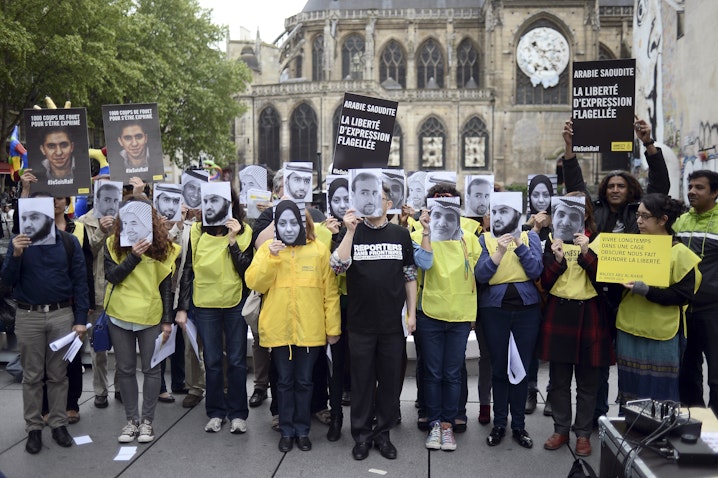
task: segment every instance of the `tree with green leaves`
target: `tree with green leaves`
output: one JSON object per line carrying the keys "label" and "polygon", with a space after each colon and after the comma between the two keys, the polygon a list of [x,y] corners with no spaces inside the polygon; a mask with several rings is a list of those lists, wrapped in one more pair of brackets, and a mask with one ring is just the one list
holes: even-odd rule
{"label": "tree with green leaves", "polygon": [[[200,8],[196,0],[65,0],[61,2],[0,0],[0,16],[3,20],[3,33],[0,37],[0,131],[3,139],[9,136],[13,126],[21,122],[22,110],[40,102],[43,97],[50,96],[60,105],[68,98],[73,105],[87,107],[90,127],[101,127],[101,108],[102,104],[158,103],[164,153],[180,166],[185,166],[202,153],[220,164],[235,160],[236,154],[231,135],[231,124],[244,108],[233,96],[244,89],[251,77],[248,68],[242,63],[228,60],[215,46],[226,39],[226,29],[211,23],[209,12]],[[6,160],[3,149],[0,159]]]}

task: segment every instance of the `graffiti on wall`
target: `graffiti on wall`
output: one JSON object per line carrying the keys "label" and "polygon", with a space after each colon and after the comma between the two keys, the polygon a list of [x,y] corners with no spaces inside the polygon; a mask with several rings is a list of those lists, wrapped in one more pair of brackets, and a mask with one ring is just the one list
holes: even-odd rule
{"label": "graffiti on wall", "polygon": [[663,141],[662,70],[662,51],[663,31],[660,4],[660,0],[637,0],[633,28],[633,49],[636,60],[637,75],[636,80],[636,114],[647,121],[651,126],[657,141]]}
{"label": "graffiti on wall", "polygon": [[682,199],[687,203],[687,193],[688,177],[693,171],[698,170],[706,169],[718,172],[718,123],[709,121],[701,121],[695,135],[689,135],[684,138],[682,151],[681,192]]}

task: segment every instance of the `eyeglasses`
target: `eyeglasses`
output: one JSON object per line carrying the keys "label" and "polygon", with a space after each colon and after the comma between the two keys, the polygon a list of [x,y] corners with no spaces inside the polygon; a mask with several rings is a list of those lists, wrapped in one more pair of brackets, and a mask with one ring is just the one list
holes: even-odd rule
{"label": "eyeglasses", "polygon": [[636,219],[640,219],[639,218],[645,221],[651,218],[656,217],[650,214],[636,212]]}

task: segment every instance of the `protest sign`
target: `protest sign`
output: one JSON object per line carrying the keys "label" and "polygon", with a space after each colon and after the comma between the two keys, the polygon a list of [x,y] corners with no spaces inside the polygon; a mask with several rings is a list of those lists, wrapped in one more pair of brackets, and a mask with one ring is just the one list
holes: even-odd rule
{"label": "protest sign", "polygon": [[672,237],[667,235],[629,234],[603,233],[598,238],[598,257],[597,282],[619,283],[625,283],[633,281],[642,281],[650,286],[663,287],[669,287]]}
{"label": "protest sign", "polygon": [[55,197],[62,197],[89,194],[91,185],[86,112],[85,108],[65,108],[61,109],[28,109],[23,112],[27,142],[26,143],[28,167],[38,180],[31,187],[33,192],[46,192]]}
{"label": "protest sign", "polygon": [[623,152],[631,152],[633,148],[633,130],[635,106],[635,59],[622,59],[582,62],[574,62],[573,68],[572,120],[573,124],[573,152],[596,153]]}
{"label": "protest sign", "polygon": [[128,184],[130,177],[138,176],[146,182],[155,181],[162,181],[164,177],[164,168],[158,111],[158,107],[156,103],[146,104],[103,105],[102,110],[108,161],[111,179]]}
{"label": "protest sign", "polygon": [[349,169],[370,168],[387,168],[398,103],[391,101],[348,93],[345,93],[335,147],[333,162],[333,174],[347,174]]}

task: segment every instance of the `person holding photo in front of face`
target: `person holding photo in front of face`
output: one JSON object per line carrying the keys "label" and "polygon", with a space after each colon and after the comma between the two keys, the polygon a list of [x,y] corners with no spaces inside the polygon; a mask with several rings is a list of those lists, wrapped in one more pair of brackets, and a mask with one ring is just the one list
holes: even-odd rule
{"label": "person holding photo in front of face", "polygon": [[334,179],[331,183],[328,190],[329,204],[329,210],[332,216],[341,222],[343,218],[350,206],[348,180],[344,177],[340,177]]}
{"label": "person holding photo in front of face", "polygon": [[[115,221],[113,233],[107,238],[104,251],[104,269],[108,285],[105,295],[106,311],[110,319],[110,334],[114,351],[119,384],[127,422],[118,437],[119,443],[130,443],[136,439],[140,443],[149,443],[155,438],[153,421],[158,397],[160,393],[160,364],[150,366],[157,336],[161,333],[166,341],[170,336],[172,321],[172,275],[180,248],[172,243],[166,234],[158,234],[148,237],[140,231],[137,235],[137,240],[131,244],[124,243],[122,238],[128,236],[129,216],[138,217],[144,228],[145,218],[149,219],[150,235],[153,224],[158,230],[163,230],[160,217],[149,202],[138,198],[132,198],[120,207],[120,221]],[[138,384],[136,376],[138,347],[143,376],[142,407],[138,406]]]}
{"label": "person holding photo in front of face", "polygon": [[382,212],[382,182],[380,170],[375,170],[377,174],[368,171],[352,170],[353,176],[351,185],[353,200],[353,208],[360,217],[374,217],[381,216]]}
{"label": "person holding photo in front of face", "polygon": [[[598,256],[589,245],[596,236],[591,204],[582,192],[574,192],[565,196],[552,198],[554,236],[546,241],[543,258],[544,268],[541,277],[542,288],[548,292],[538,344],[538,357],[550,363],[550,384],[548,398],[551,404],[554,423],[554,433],[543,443],[546,450],[555,450],[570,442],[569,434],[572,428],[576,436],[575,453],[579,456],[589,456],[592,452],[590,440],[593,417],[602,368],[610,365],[612,360],[611,328],[604,305],[595,286]],[[572,426],[571,384],[574,377],[576,381],[576,410],[575,419]]]}
{"label": "person holding photo in front of face", "polygon": [[316,239],[314,222],[306,211],[306,229],[302,222],[302,213],[293,201],[283,200],[275,208],[276,238],[261,245],[246,273],[247,285],[264,296],[259,319],[259,332],[262,346],[271,348],[272,360],[278,372],[277,386],[280,439],[278,447],[281,452],[289,452],[295,444],[301,451],[310,451],[312,446],[309,436],[311,421],[312,373],[316,360],[322,356],[327,343],[337,343],[341,330],[338,286],[330,265],[330,252],[326,245]]}
{"label": "person holding photo in front of face", "polygon": [[426,448],[453,451],[457,446],[453,431],[459,411],[462,370],[471,323],[476,320],[477,304],[477,286],[472,272],[480,254],[479,238],[473,233],[462,229],[459,222],[461,205],[460,194],[456,188],[448,185],[436,185],[429,190],[427,201],[430,211],[423,210],[420,217],[423,230],[412,233],[415,261],[419,269],[415,340],[423,365],[420,380],[423,411],[430,427],[425,443]]}
{"label": "person holding photo in front of face", "polygon": [[[509,409],[512,417],[511,424],[513,438],[523,447],[532,448],[533,441],[525,428],[525,404],[528,393],[527,379],[519,374],[510,378],[507,369],[510,363],[512,370],[527,370],[534,352],[541,317],[540,298],[535,282],[540,276],[542,268],[541,240],[534,230],[518,234],[522,198],[520,193],[493,193],[491,208],[491,232],[482,234],[480,238],[482,249],[475,271],[476,281],[487,286],[482,289],[479,300],[479,320],[489,346],[492,369],[492,383],[494,402],[494,425],[487,439],[488,446],[497,446],[502,440],[506,431]],[[508,351],[511,338],[515,344],[519,357],[514,357],[510,362]]]}
{"label": "person holding photo in front of face", "polygon": [[[223,423],[230,420],[230,433],[239,434],[247,432],[248,403],[246,386],[247,368],[246,361],[247,325],[241,312],[249,290],[244,283],[244,275],[252,259],[252,230],[244,221],[244,211],[234,190],[230,190],[231,198],[231,216],[223,225],[210,226],[198,221],[192,225],[180,283],[177,310],[175,322],[185,328],[187,320],[187,311],[194,305],[194,322],[204,347],[203,353],[206,375],[206,387],[205,408],[209,420],[203,429],[207,432],[215,433],[221,431]],[[224,365],[226,359],[226,388]]]}
{"label": "person holding photo in front of face", "polygon": [[143,201],[128,201],[120,206],[120,221],[122,225],[120,240],[122,247],[130,247],[141,240],[152,241],[153,231],[153,209],[150,203]]}

